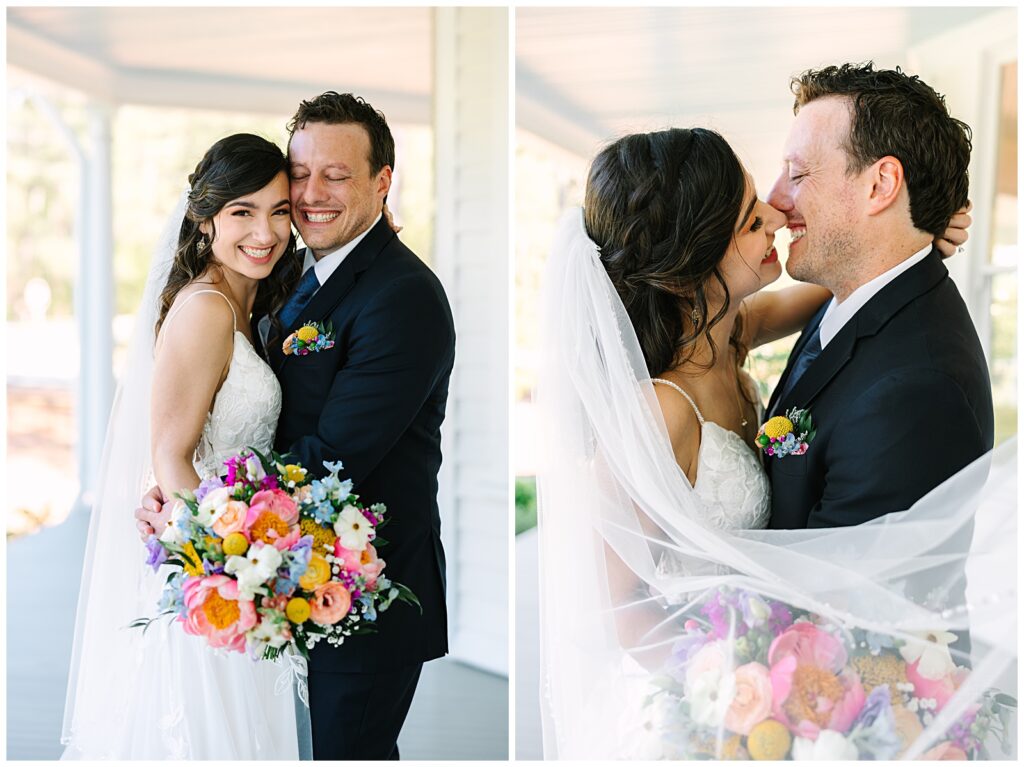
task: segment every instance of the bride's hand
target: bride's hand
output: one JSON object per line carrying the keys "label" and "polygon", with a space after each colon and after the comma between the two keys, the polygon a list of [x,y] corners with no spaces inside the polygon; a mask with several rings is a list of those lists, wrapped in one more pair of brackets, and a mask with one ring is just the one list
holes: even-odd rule
{"label": "bride's hand", "polygon": [[388,207],[386,201],[383,206],[382,212],[390,228],[396,233],[402,232],[403,227],[395,225],[392,214]]}
{"label": "bride's hand", "polygon": [[934,244],[945,259],[959,252],[959,248],[966,242],[969,236],[967,229],[972,224],[972,219],[969,213],[972,208],[972,204],[969,200],[967,206],[958,210],[952,217],[945,231],[942,236],[934,240]]}
{"label": "bride's hand", "polygon": [[153,486],[142,499],[142,506],[134,511],[134,515],[137,521],[136,526],[143,541],[147,540],[150,535],[161,535],[168,522],[172,506],[168,505],[164,510],[163,497],[158,486]]}

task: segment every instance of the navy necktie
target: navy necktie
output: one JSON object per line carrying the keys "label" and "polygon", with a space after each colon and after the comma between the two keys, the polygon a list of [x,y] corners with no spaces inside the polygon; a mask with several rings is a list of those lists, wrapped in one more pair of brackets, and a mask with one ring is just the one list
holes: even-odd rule
{"label": "navy necktie", "polygon": [[297,286],[278,314],[279,321],[285,330],[289,329],[297,319],[300,313],[306,306],[313,295],[320,286],[314,267],[310,267],[302,277]]}
{"label": "navy necktie", "polygon": [[820,324],[808,340],[794,364],[782,392],[776,402],[776,411],[809,367],[822,351],[820,340]]}

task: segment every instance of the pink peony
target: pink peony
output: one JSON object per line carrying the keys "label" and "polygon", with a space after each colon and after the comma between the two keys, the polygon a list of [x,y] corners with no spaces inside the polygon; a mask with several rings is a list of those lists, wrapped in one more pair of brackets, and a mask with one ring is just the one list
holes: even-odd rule
{"label": "pink peony", "polygon": [[286,524],[291,525],[297,523],[299,518],[299,512],[296,505],[287,493],[278,489],[258,491],[250,500],[250,509],[255,512],[256,516],[265,511],[271,512],[283,520]]}
{"label": "pink peony", "polygon": [[840,640],[813,624],[802,622],[793,625],[774,640],[769,649],[770,676],[773,689],[773,712],[775,717],[799,737],[815,740],[821,730],[827,729],[842,733],[847,732],[864,706],[866,696],[857,674],[845,667],[847,654]]}
{"label": "pink peony", "polygon": [[724,723],[729,730],[747,736],[755,725],[768,718],[772,708],[772,686],[768,669],[760,663],[749,663],[738,668],[735,673],[735,696],[725,717]]}
{"label": "pink peony", "polygon": [[183,620],[185,632],[193,635],[204,636],[211,647],[245,652],[245,633],[257,623],[257,614],[253,601],[239,599],[237,582],[224,574],[206,577],[188,579],[184,587],[184,600],[186,614]]}
{"label": "pink peony", "polygon": [[792,625],[775,639],[770,646],[767,660],[771,667],[789,655],[795,656],[798,664],[806,664],[830,669],[837,672],[847,663],[847,653],[841,641],[832,634],[811,623],[799,622]]}
{"label": "pink peony", "polygon": [[385,566],[386,562],[378,557],[375,547],[371,543],[362,551],[353,551],[342,546],[339,538],[335,543],[334,556],[342,560],[343,566],[348,572],[361,575],[366,579],[367,586],[372,588]]}
{"label": "pink peony", "polygon": [[289,549],[297,543],[302,536],[301,530],[297,525],[291,529],[289,533],[283,537],[273,539],[272,545],[280,551],[283,551]]}

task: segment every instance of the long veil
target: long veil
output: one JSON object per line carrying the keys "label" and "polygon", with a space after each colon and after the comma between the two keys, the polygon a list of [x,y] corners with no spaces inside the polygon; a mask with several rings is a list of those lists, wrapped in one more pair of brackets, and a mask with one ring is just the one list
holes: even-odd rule
{"label": "long veil", "polygon": [[[545,758],[670,758],[779,757],[912,758],[947,753],[1015,757],[1013,709],[1016,692],[1016,439],[978,460],[913,505],[857,527],[791,531],[714,529],[703,522],[701,503],[678,466],[633,327],[576,209],[560,222],[546,274],[541,372],[537,393],[544,429],[538,479],[541,605],[541,700]],[[810,700],[811,714],[800,714],[801,695]]]}
{"label": "long veil", "polygon": [[[124,375],[120,381],[109,418],[85,550],[61,740],[65,744],[86,745],[83,741],[105,731],[101,725],[117,713],[109,708],[112,701],[127,701],[128,695],[117,695],[118,686],[132,684],[131,675],[122,672],[140,633],[124,628],[137,618],[152,613],[155,603],[149,596],[152,590],[143,587],[146,571],[139,539],[131,513],[152,481],[149,417],[155,331],[160,295],[170,271],[187,202],[187,193],[183,193],[167,222],[155,248],[129,348]],[[84,748],[86,752],[101,753],[100,749]]]}

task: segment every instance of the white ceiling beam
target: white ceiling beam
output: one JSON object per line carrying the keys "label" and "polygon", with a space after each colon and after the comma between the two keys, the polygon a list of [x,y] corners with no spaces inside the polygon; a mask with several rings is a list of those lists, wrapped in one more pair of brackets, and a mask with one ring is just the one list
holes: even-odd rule
{"label": "white ceiling beam", "polygon": [[9,64],[50,80],[63,84],[104,101],[113,102],[117,100],[116,95],[113,70],[95,59],[67,49],[27,29],[8,17],[6,29],[7,35],[7,60]]}

